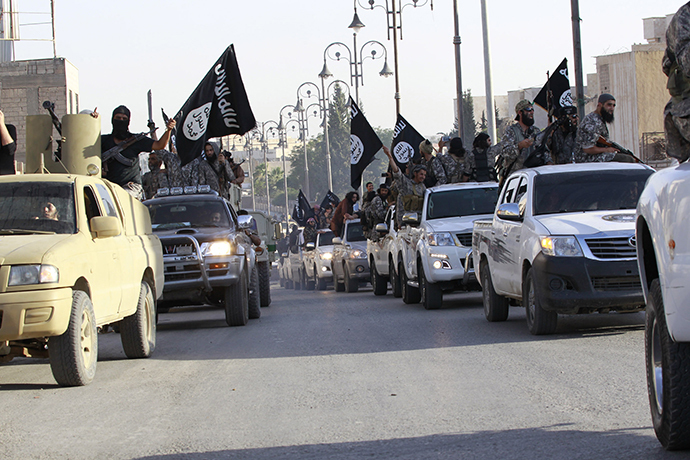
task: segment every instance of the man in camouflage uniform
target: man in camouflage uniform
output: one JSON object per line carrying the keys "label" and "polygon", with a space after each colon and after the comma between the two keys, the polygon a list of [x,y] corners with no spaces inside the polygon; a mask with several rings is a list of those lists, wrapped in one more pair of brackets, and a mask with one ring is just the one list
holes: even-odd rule
{"label": "man in camouflage uniform", "polygon": [[303,231],[304,245],[308,243],[315,243],[317,236],[317,230],[316,221],[314,217],[310,217],[307,221]]}
{"label": "man in camouflage uniform", "polygon": [[560,108],[557,122],[559,126],[555,127],[552,134],[546,140],[549,151],[556,164],[565,164],[574,162],[578,152],[576,136],[577,136],[577,127],[578,121],[577,108],[573,106],[566,106]]}
{"label": "man in camouflage uniform", "polygon": [[[159,188],[179,187],[183,186],[183,182],[179,157],[175,154],[166,150],[156,150],[149,154],[148,162],[150,171],[146,173],[142,176],[142,183],[146,198],[149,199],[153,197]],[[161,164],[165,164],[165,169],[161,169]]]}
{"label": "man in camouflage uniform", "polygon": [[[500,155],[501,159],[500,174],[503,181],[508,176],[513,172],[525,168],[524,161],[534,153],[537,147],[537,140],[538,136],[541,131],[538,127],[534,126],[534,111],[533,104],[527,100],[522,100],[517,103],[515,108],[516,114],[515,118],[516,122],[507,128],[502,138],[500,145]],[[541,164],[552,164],[552,160],[548,152],[544,151],[539,159]]]}
{"label": "man in camouflage uniform", "polygon": [[423,199],[426,189],[424,182],[426,175],[426,168],[423,164],[411,166],[411,178],[403,174],[398,167],[389,149],[385,146],[383,146],[384,153],[388,156],[394,179],[397,184],[398,195],[396,202],[396,224],[397,228],[402,227],[402,218],[405,212],[420,212],[422,207]]}
{"label": "man in camouflage uniform", "polygon": [[[465,166],[465,160],[466,152],[461,138],[457,137],[450,140],[448,152],[444,155],[438,155],[445,169],[448,183],[453,183],[466,182],[469,178],[464,174]],[[439,143],[439,150],[442,150],[445,143],[442,139]]]}
{"label": "man in camouflage uniform", "polygon": [[387,201],[389,189],[385,184],[381,184],[378,190],[376,197],[372,200],[370,205],[366,210],[368,222],[371,224],[371,228],[369,236],[369,239],[378,240],[378,235],[375,229],[376,225],[385,221],[385,217],[388,207],[388,203]]}
{"label": "man in camouflage uniform", "polygon": [[469,181],[484,182],[497,180],[495,168],[495,152],[496,148],[491,149],[491,139],[487,133],[479,133],[475,138],[473,142],[473,150],[465,155],[464,173],[469,179]]}
{"label": "man in camouflage uniform", "polygon": [[187,185],[209,185],[211,189],[219,193],[219,195],[225,198],[229,198],[229,194],[228,189],[229,185],[235,178],[229,163],[227,160],[221,162],[219,158],[220,146],[214,142],[207,142],[204,147],[204,155],[198,157],[182,168]]}
{"label": "man in camouflage uniform", "polygon": [[427,174],[424,182],[426,187],[432,187],[436,185],[442,185],[448,183],[448,181],[444,167],[439,156],[433,156],[434,150],[433,146],[429,140],[426,139],[421,142],[419,148],[422,158],[421,164],[427,168]]}
{"label": "man in camouflage uniform", "polygon": [[676,159],[680,162],[686,161],[690,156],[690,3],[686,3],[676,13],[670,23],[666,33],[667,46],[662,63],[662,69],[668,77],[667,89],[672,97],[666,106],[664,112],[664,125],[667,144],[667,155]]}
{"label": "man in camouflage uniform", "polygon": [[577,141],[576,162],[580,163],[585,162],[607,162],[611,161],[630,162],[634,162],[633,158],[627,155],[619,153],[616,148],[596,145],[600,136],[609,141],[609,133],[607,124],[613,122],[616,103],[614,96],[605,92],[599,96],[596,109],[592,112],[586,115],[578,127],[577,136]]}

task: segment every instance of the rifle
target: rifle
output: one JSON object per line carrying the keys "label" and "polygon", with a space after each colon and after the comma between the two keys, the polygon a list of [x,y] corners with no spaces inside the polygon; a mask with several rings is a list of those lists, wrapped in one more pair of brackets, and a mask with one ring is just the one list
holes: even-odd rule
{"label": "rifle", "polygon": [[612,141],[606,139],[602,136],[600,136],[595,143],[600,144],[606,147],[611,147],[616,149],[622,153],[630,156],[634,159],[636,163],[647,164],[639,158],[635,156],[633,152]]}
{"label": "rifle", "polygon": [[129,159],[123,156],[121,152],[130,146],[156,131],[157,128],[153,127],[149,132],[137,134],[124,141],[119,143],[105,152],[102,153],[101,158],[103,164],[113,159],[126,166],[131,167],[139,160],[137,158],[133,159]]}
{"label": "rifle", "polygon": [[[48,110],[52,120],[52,122],[60,137],[57,141],[57,149],[54,155],[59,159],[61,159],[61,145],[62,141],[61,122],[56,114],[54,110],[55,106],[54,102],[48,101],[44,101],[42,105],[44,109]],[[52,135],[51,137],[51,143],[52,141]]]}

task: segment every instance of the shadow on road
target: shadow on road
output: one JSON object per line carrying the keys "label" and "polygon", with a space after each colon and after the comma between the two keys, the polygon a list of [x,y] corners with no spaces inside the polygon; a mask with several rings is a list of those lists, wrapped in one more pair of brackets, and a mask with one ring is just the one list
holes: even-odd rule
{"label": "shadow on road", "polygon": [[601,432],[570,430],[563,426],[520,429],[501,431],[491,431],[357,442],[335,443],[248,449],[180,453],[142,457],[147,460],[162,459],[168,460],[183,459],[191,460],[226,459],[299,459],[304,460],[369,458],[384,459],[498,459],[592,459],[596,458],[615,459],[643,459],[647,460],[687,458],[687,454],[665,452],[654,438],[649,436],[648,428],[641,428]]}

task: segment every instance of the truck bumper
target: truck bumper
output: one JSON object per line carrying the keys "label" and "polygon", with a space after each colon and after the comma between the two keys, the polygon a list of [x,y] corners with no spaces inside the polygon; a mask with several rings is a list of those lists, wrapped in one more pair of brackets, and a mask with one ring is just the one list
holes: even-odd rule
{"label": "truck bumper", "polygon": [[478,285],[475,273],[471,249],[452,247],[444,247],[434,246],[427,248],[426,259],[421,262],[424,263],[424,271],[428,281],[432,283],[446,283],[455,284],[459,286],[474,285]]}
{"label": "truck bumper", "polygon": [[605,309],[628,311],[641,310],[645,304],[636,260],[617,260],[601,261],[578,257],[551,257],[540,253],[535,259],[533,265],[535,288],[543,309],[567,314],[584,313]]}
{"label": "truck bumper", "polygon": [[172,292],[183,291],[210,290],[215,287],[223,287],[233,285],[239,281],[242,270],[244,256],[239,255],[223,256],[206,257],[203,261],[199,261],[194,258],[184,261],[165,261],[164,265],[165,275],[165,281],[163,295],[163,299]]}
{"label": "truck bumper", "polygon": [[345,262],[347,263],[351,279],[357,279],[361,281],[370,281],[370,273],[369,262],[365,257],[361,259],[349,259]]}
{"label": "truck bumper", "polygon": [[0,342],[55,336],[61,335],[67,328],[71,314],[72,294],[72,288],[58,288],[32,291],[10,292],[0,293]]}

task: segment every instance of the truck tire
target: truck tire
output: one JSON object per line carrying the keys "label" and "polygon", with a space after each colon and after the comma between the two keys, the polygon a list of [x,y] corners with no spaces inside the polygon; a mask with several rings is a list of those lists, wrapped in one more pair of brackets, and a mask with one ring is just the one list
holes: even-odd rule
{"label": "truck tire", "polygon": [[224,306],[226,322],[230,327],[239,326],[243,326],[247,324],[248,320],[248,286],[246,271],[240,274],[240,280],[233,285],[226,287],[225,294],[225,304]]}
{"label": "truck tire", "polygon": [[293,282],[294,290],[301,290],[303,289],[302,282],[301,283],[302,279],[301,271],[298,270],[297,277],[298,278],[294,281]]}
{"label": "truck tire", "polygon": [[291,280],[287,279],[285,279],[284,282],[284,288],[287,289],[293,289],[293,283]]}
{"label": "truck tire", "polygon": [[421,300],[425,309],[430,310],[441,309],[443,302],[443,293],[441,288],[438,284],[429,282],[425,275],[421,261],[418,261],[418,269],[420,284],[420,290]]}
{"label": "truck tire", "polygon": [[402,296],[400,277],[396,275],[395,265],[391,259],[389,262],[389,280],[391,285],[393,297],[397,298],[401,298]]}
{"label": "truck tire", "polygon": [[271,302],[270,281],[270,264],[268,261],[258,263],[259,284],[261,304],[261,307],[266,307],[270,306]]}
{"label": "truck tire", "polygon": [[509,303],[508,298],[498,295],[495,291],[493,286],[488,264],[484,264],[481,269],[482,293],[484,313],[488,322],[501,322],[507,320],[509,313]]}
{"label": "truck tire", "polygon": [[332,263],[331,268],[331,270],[333,274],[333,279],[334,291],[337,292],[343,292],[345,291],[345,287],[344,283],[339,282],[337,274],[335,270],[335,267]]}
{"label": "truck tire", "polygon": [[526,309],[527,325],[531,334],[536,335],[544,335],[553,334],[557,326],[557,320],[558,314],[554,311],[548,311],[543,309],[540,304],[540,301],[537,295],[534,282],[533,269],[530,268],[523,284],[523,304]]}
{"label": "truck tire", "polygon": [[345,291],[349,293],[354,293],[358,291],[359,287],[359,281],[356,279],[352,279],[350,275],[349,269],[347,264],[344,264],[343,269],[344,275],[344,279]]}
{"label": "truck tire", "polygon": [[70,318],[67,329],[62,335],[48,338],[49,361],[52,373],[58,384],[62,386],[82,386],[90,383],[95,375],[97,363],[98,341],[95,316],[90,298],[84,291],[74,290]]}
{"label": "truck tire", "polygon": [[318,267],[314,266],[314,270],[316,286],[317,290],[322,291],[327,289],[327,280],[324,278],[319,278],[317,268]]}
{"label": "truck tire", "polygon": [[251,278],[249,286],[248,311],[248,319],[256,319],[260,318],[261,314],[261,303],[259,281],[258,265],[256,262],[252,271],[251,272]]}
{"label": "truck tire", "polygon": [[419,288],[412,287],[407,283],[408,281],[405,268],[400,260],[399,267],[399,273],[402,295],[403,302],[407,304],[415,304],[420,302],[421,298],[421,294]]}
{"label": "truck tire", "polygon": [[687,372],[690,367],[690,343],[674,342],[668,332],[662,295],[659,280],[655,279],[651,284],[646,312],[645,333],[645,356],[648,393],[653,424],[656,435],[663,447],[668,450],[681,450],[690,448],[690,379]]}
{"label": "truck tire", "polygon": [[151,287],[146,281],[142,281],[140,291],[136,313],[124,318],[120,323],[120,335],[123,348],[125,355],[129,358],[148,358],[154,351],[156,344],[156,306]]}
{"label": "truck tire", "polygon": [[311,291],[315,290],[316,285],[315,281],[307,276],[306,269],[302,271],[302,280],[303,287],[305,290],[309,290]]}
{"label": "truck tire", "polygon": [[376,267],[373,257],[370,261],[371,273],[371,283],[375,296],[382,296],[387,294],[387,282],[386,278],[379,274]]}

